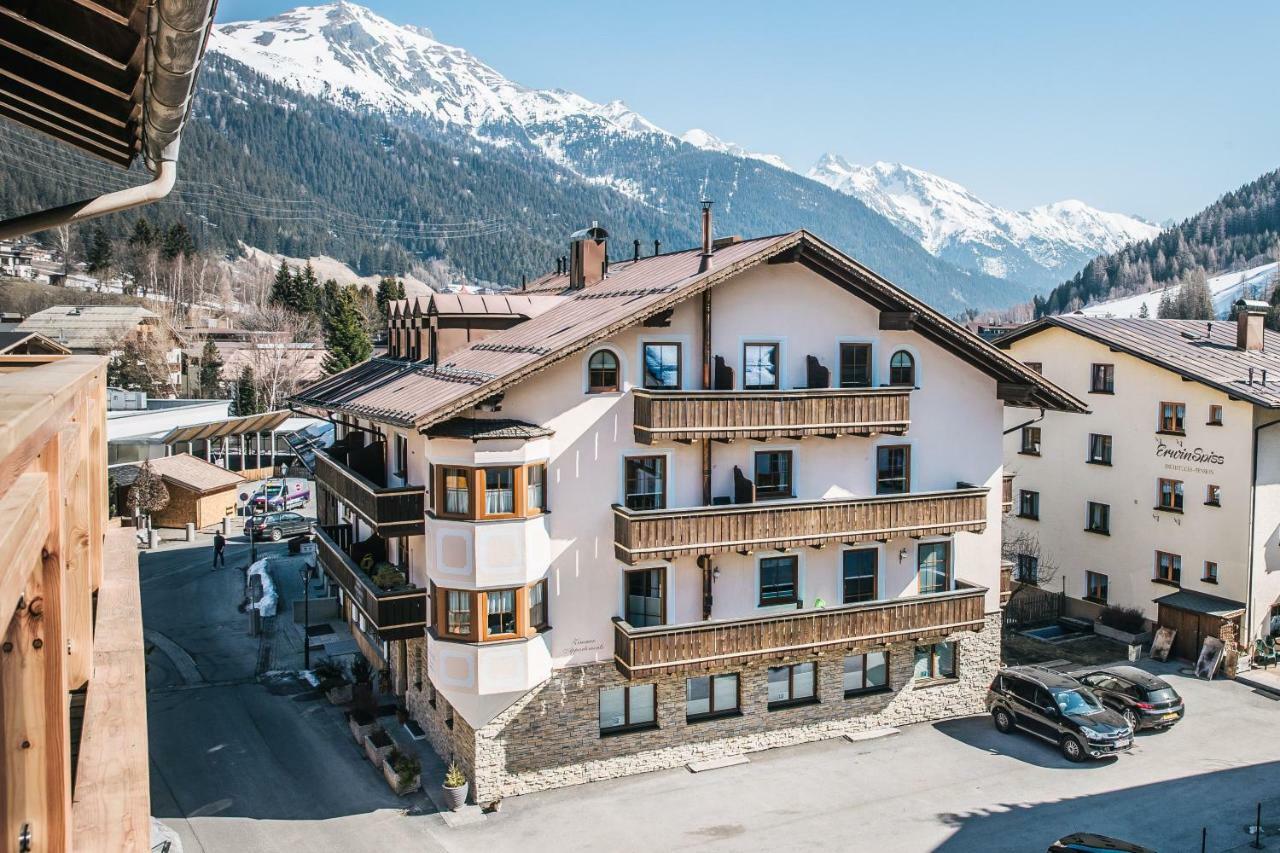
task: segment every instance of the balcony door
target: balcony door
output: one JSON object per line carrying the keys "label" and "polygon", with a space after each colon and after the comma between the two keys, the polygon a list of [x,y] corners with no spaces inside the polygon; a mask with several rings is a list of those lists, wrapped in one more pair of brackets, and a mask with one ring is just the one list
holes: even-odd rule
{"label": "balcony door", "polygon": [[918,547],[918,589],[920,594],[930,594],[948,591],[951,587],[951,543],[947,541],[920,543]]}
{"label": "balcony door", "polygon": [[625,572],[625,621],[633,627],[645,627],[665,624],[665,568],[646,569]]}
{"label": "balcony door", "polygon": [[628,457],[625,461],[624,503],[629,509],[636,510],[664,509],[666,505],[666,459],[662,456],[647,456],[643,457]]}

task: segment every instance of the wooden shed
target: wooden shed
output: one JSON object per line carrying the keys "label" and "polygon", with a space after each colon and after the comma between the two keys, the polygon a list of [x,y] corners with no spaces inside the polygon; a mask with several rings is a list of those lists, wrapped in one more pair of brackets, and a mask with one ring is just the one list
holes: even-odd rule
{"label": "wooden shed", "polygon": [[[225,516],[234,514],[237,505],[238,489],[246,481],[240,474],[222,468],[186,453],[149,460],[152,471],[162,478],[168,489],[170,500],[166,508],[152,515],[152,524],[157,527],[182,527],[193,522],[198,530],[215,525]],[[117,491],[117,504],[122,514],[127,512],[128,492],[138,476],[140,463],[111,467]]]}
{"label": "wooden shed", "polygon": [[1190,590],[1180,590],[1155,600],[1158,607],[1158,625],[1176,630],[1172,653],[1177,658],[1195,661],[1198,657],[1205,638],[1210,636],[1222,638],[1224,626],[1230,624],[1232,638],[1240,637],[1240,621],[1245,611],[1246,604]]}

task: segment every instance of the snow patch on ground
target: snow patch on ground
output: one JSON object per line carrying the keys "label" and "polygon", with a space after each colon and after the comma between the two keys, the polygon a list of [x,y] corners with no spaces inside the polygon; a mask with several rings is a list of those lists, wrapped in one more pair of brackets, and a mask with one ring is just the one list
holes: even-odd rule
{"label": "snow patch on ground", "polygon": [[[1241,297],[1267,299],[1268,291],[1277,270],[1277,263],[1269,263],[1244,270],[1220,275],[1207,279],[1215,313],[1219,317],[1228,316],[1233,303]],[[1156,318],[1158,311],[1158,306],[1165,289],[1159,289],[1149,292],[1085,306],[1080,312],[1086,315],[1099,317],[1130,318],[1140,316],[1142,305],[1146,304],[1149,317]],[[1171,298],[1176,295],[1180,287],[1167,288]]]}

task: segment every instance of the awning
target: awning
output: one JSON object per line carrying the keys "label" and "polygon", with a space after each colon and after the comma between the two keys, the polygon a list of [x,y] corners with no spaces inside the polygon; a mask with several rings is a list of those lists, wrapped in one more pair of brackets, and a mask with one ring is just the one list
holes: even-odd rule
{"label": "awning", "polygon": [[213,439],[246,434],[266,432],[276,429],[294,414],[289,410],[277,410],[270,412],[248,416],[232,418],[212,422],[172,428],[162,439],[163,443],[171,445],[192,441]]}
{"label": "awning", "polygon": [[1244,603],[1230,600],[1189,590],[1180,590],[1154,600],[1156,604],[1183,611],[1215,616],[1220,618],[1227,619],[1243,614],[1246,608]]}

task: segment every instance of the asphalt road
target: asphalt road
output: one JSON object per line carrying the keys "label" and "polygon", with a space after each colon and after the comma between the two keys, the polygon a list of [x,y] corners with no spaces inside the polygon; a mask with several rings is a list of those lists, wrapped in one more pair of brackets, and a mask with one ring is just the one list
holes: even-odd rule
{"label": "asphalt road", "polygon": [[[1120,836],[1163,851],[1199,851],[1200,827],[1209,827],[1208,851],[1244,850],[1256,802],[1264,802],[1264,825],[1280,826],[1280,703],[1234,682],[1205,683],[1161,667],[1188,702],[1188,718],[1167,733],[1141,734],[1134,752],[1114,760],[1073,766],[1046,744],[1024,735],[999,735],[985,717],[911,726],[892,737],[856,744],[838,740],[752,754],[749,764],[696,774],[677,769],[509,799],[477,825],[449,829],[421,796],[407,801],[393,796],[360,755],[336,711],[289,676],[260,676],[261,670],[296,668],[301,652],[278,633],[264,659],[263,640],[246,636],[247,617],[238,611],[240,571],[210,572],[208,546],[192,548],[169,547],[142,557],[144,625],[149,637],[149,720],[154,814],[179,832],[186,851],[451,851],[481,853],[504,851],[819,850],[1033,853],[1068,832],[1087,830]],[[248,550],[233,539],[229,564],[245,564]],[[1266,849],[1280,850],[1280,834],[1266,839]],[[286,600],[297,592],[284,577]]]}

